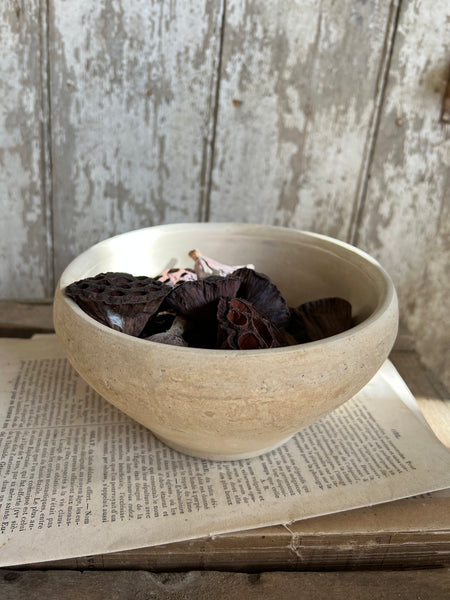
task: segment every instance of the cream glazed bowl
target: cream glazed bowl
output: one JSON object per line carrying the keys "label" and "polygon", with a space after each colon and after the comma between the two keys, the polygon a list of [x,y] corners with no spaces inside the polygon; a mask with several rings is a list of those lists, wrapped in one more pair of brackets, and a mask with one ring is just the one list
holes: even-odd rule
{"label": "cream glazed bowl", "polygon": [[[374,259],[355,247],[322,235],[280,227],[227,223],[198,223],[165,225],[136,230],[100,242],[74,259],[62,274],[54,297],[54,324],[57,335],[69,360],[78,373],[103,397],[131,417],[148,428],[166,445],[186,454],[214,460],[233,460],[261,455],[282,444],[298,431],[348,400],[365,386],[387,358],[397,334],[398,314],[397,296],[391,278]],[[254,264],[257,271],[267,274],[279,288],[290,307],[323,297],[340,296],[353,304],[353,327],[345,332],[319,341],[279,348],[252,350],[213,350],[165,345],[133,337],[104,326],[83,312],[74,301],[65,296],[64,290],[70,283],[108,271],[155,276],[167,268],[193,266],[187,252],[198,247],[203,254],[226,264]]]}

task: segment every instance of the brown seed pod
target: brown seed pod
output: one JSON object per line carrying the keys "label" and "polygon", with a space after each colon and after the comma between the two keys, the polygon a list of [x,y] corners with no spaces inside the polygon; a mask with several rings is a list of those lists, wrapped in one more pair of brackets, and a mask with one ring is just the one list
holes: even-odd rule
{"label": "brown seed pod", "polygon": [[291,311],[291,321],[289,327],[289,331],[299,343],[303,343],[318,340],[338,334],[351,328],[352,324],[352,308],[350,303],[344,299],[335,297],[323,298],[303,304]]}
{"label": "brown seed pod", "polygon": [[217,331],[217,304],[220,298],[231,298],[235,296],[240,284],[240,280],[231,278],[212,277],[207,279],[184,283],[173,288],[171,292],[166,298],[165,306],[188,319],[192,325],[187,334],[187,338],[190,346],[201,347],[215,347]]}
{"label": "brown seed pod", "polygon": [[241,284],[237,296],[250,302],[256,309],[262,313],[275,325],[281,328],[288,324],[290,316],[289,309],[284,298],[279,290],[271,281],[269,277],[262,273],[257,272],[251,269],[243,268],[235,271],[232,276],[241,279]]}
{"label": "brown seed pod", "polygon": [[275,326],[260,312],[248,301],[238,298],[227,300],[221,299],[218,304],[217,319],[218,317],[218,324],[217,347],[221,349],[240,349],[244,350],[282,347],[288,345],[279,329]]}
{"label": "brown seed pod", "polygon": [[172,288],[151,278],[144,276],[136,276],[126,273],[107,272],[72,283],[65,290],[66,295],[73,299],[87,314],[103,324],[121,332],[135,336],[139,335],[149,319],[158,311],[163,301]]}
{"label": "brown seed pod", "polygon": [[186,282],[179,286],[175,287],[167,297],[165,304],[179,314],[194,320],[199,321],[205,318],[210,320],[211,314],[216,315],[216,309],[217,303],[220,298],[230,298],[235,297],[241,282],[237,279],[232,278],[212,277],[207,279],[190,282]]}

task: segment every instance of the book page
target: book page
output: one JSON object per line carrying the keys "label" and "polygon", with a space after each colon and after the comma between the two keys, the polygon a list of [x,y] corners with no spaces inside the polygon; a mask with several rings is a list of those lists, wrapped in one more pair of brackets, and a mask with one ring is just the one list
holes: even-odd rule
{"label": "book page", "polygon": [[31,340],[0,340],[0,567],[130,549],[304,519],[394,500],[450,487],[450,454],[398,395],[391,382],[399,377],[389,362],[357,396],[310,426],[303,429],[284,445],[260,457],[238,461],[216,462],[186,456],[168,448],[147,430],[104,400],[77,375],[63,354],[55,335],[40,336]]}

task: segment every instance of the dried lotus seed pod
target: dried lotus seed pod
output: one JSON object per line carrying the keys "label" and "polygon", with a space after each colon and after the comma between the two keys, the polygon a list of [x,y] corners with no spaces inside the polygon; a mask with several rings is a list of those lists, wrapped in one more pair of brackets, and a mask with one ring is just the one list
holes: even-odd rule
{"label": "dried lotus seed pod", "polygon": [[280,330],[275,326],[260,312],[248,301],[239,298],[235,298],[230,300],[220,299],[218,306],[218,328],[217,347],[223,349],[238,349],[245,350],[252,349],[275,348],[288,345]]}
{"label": "dried lotus seed pod", "polygon": [[144,276],[136,276],[126,273],[107,272],[75,282],[66,287],[65,293],[79,305],[87,314],[101,323],[116,330],[130,335],[137,336],[141,333],[147,322],[159,309],[165,298],[172,288],[152,278]]}
{"label": "dried lotus seed pod", "polygon": [[323,298],[305,303],[296,308],[291,311],[291,321],[289,330],[299,343],[320,340],[338,334],[351,328],[352,324],[352,308],[349,302],[341,298],[332,297],[330,298]]}
{"label": "dried lotus seed pod", "polygon": [[277,286],[273,284],[268,276],[262,273],[246,268],[241,268],[234,272],[232,276],[241,280],[241,284],[237,296],[248,301],[270,321],[279,328],[285,327],[289,322],[290,316],[290,312],[286,302]]}
{"label": "dried lotus seed pod", "polygon": [[187,333],[186,338],[190,346],[210,348],[215,348],[217,332],[217,304],[220,298],[234,298],[240,285],[240,280],[229,277],[212,277],[212,278],[183,283],[182,285],[175,286],[167,297],[164,305],[178,314],[187,318],[192,325]]}

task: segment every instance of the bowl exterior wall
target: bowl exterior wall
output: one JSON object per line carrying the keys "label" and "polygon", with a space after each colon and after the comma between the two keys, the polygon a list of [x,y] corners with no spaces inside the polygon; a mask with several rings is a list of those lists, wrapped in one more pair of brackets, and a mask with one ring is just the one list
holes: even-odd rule
{"label": "bowl exterior wall", "polygon": [[187,453],[208,458],[232,458],[258,454],[279,444],[301,429],[352,397],[372,378],[389,354],[397,333],[398,308],[395,292],[382,314],[365,328],[355,329],[353,334],[344,337],[338,336],[325,341],[274,350],[250,352],[185,349],[148,342],[115,332],[87,317],[72,301],[67,299],[58,285],[55,296],[54,309],[55,330],[73,367],[100,395],[169,444]]}

